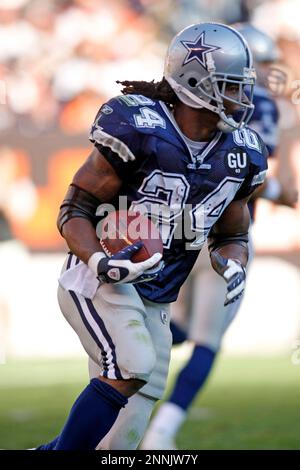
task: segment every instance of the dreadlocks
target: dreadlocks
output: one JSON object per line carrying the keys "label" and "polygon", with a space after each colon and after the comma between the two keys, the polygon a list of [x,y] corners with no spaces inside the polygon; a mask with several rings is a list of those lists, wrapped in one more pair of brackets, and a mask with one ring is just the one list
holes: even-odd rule
{"label": "dreadlocks", "polygon": [[165,78],[158,82],[154,82],[154,79],[150,82],[144,81],[116,81],[123,86],[122,93],[126,95],[127,94],[141,94],[149,98],[153,99],[160,100],[168,104],[173,105],[177,103],[178,99],[175,93]]}

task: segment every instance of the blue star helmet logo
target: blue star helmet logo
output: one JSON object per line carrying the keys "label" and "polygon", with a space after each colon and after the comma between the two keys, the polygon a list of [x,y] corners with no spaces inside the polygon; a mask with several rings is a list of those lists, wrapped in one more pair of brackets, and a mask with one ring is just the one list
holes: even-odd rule
{"label": "blue star helmet logo", "polygon": [[188,54],[186,56],[184,60],[183,65],[185,65],[193,60],[197,60],[205,69],[206,67],[206,54],[222,48],[209,44],[207,44],[205,38],[205,31],[203,31],[194,42],[190,41],[181,41],[184,47],[188,50]]}

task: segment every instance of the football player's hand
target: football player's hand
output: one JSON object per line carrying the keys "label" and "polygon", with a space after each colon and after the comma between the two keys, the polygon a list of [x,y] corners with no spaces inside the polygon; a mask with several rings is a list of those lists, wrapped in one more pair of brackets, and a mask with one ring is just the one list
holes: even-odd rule
{"label": "football player's hand", "polygon": [[[131,283],[142,282],[154,279],[160,272],[163,266],[160,262],[162,257],[161,253],[156,253],[148,259],[142,262],[135,263],[131,261],[132,256],[139,251],[143,244],[143,243],[139,241],[131,245],[116,253],[109,258],[103,253],[99,253],[93,254],[99,256],[96,269],[98,278],[101,283]],[[158,262],[159,266],[155,266]]]}
{"label": "football player's hand", "polygon": [[213,254],[214,260],[218,265],[218,270],[227,283],[227,291],[225,299],[224,306],[228,305],[234,302],[240,298],[243,293],[245,288],[246,276],[246,271],[244,267],[239,260],[233,259],[227,259],[222,256],[219,253],[215,252]]}
{"label": "football player's hand", "polygon": [[146,270],[146,271],[133,281],[131,282],[134,283],[138,283],[152,280],[156,278],[163,269],[165,265],[164,262],[165,261],[160,260],[158,264],[151,268]]}
{"label": "football player's hand", "polygon": [[243,293],[245,288],[246,276],[246,271],[243,265],[237,260],[231,259],[227,259],[227,267],[224,272],[223,276],[226,281],[227,285],[227,292],[224,304],[224,306],[234,302],[240,298]]}

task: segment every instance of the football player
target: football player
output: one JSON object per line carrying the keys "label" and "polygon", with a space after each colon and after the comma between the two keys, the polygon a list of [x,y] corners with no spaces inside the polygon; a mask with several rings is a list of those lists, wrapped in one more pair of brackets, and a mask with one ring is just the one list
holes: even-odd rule
{"label": "football player", "polygon": [[[79,337],[91,361],[99,367],[99,371],[76,400],[60,435],[51,443],[39,448],[57,450],[94,449],[112,427],[121,409],[128,406],[128,413],[140,414],[140,421],[127,430],[126,449],[135,446],[143,434],[153,403],[162,397],[167,377],[172,338],[169,326],[170,304],[176,300],[180,288],[189,274],[205,241],[209,236],[209,247],[212,266],[225,283],[224,303],[229,305],[237,301],[244,291],[248,256],[249,197],[264,180],[267,167],[267,149],[258,134],[246,126],[253,111],[252,99],[255,77],[250,49],[242,36],[232,28],[218,23],[203,23],[189,26],[175,36],[168,49],[162,82],[123,82],[123,95],[112,99],[101,107],[92,126],[90,138],[96,148],[75,175],[60,209],[58,227],[70,250],[61,273],[58,297],[61,311]],[[164,266],[152,267],[160,261],[160,254],[140,263],[131,263],[131,258],[141,247],[139,242],[108,258],[101,249],[96,233],[98,207],[110,201],[118,208],[119,196],[127,197],[128,209],[145,210],[159,224],[164,244]],[[234,120],[233,115],[238,109],[240,116]]]}
{"label": "football player", "polygon": [[[221,302],[224,295],[224,288],[215,272],[210,269],[207,252],[204,248],[193,270],[193,282],[186,287],[185,293],[174,306],[172,314],[173,321],[171,327],[173,334],[173,343],[178,344],[187,339],[192,340],[194,344],[192,354],[184,368],[180,371],[170,397],[160,408],[150,425],[143,442],[143,449],[176,449],[175,442],[176,434],[186,418],[188,409],[195,397],[202,388],[211,370],[217,354],[220,348],[223,335],[239,310],[241,299],[225,308]],[[277,94],[284,85],[284,74],[273,66],[279,58],[279,52],[273,40],[267,35],[247,22],[234,25],[247,41],[252,53],[257,74],[257,83],[255,87],[253,103],[256,107],[249,123],[249,127],[256,130],[267,146],[270,156],[274,156],[278,142],[278,110],[270,89]],[[268,177],[255,195],[271,200],[276,203],[293,207],[297,200],[297,192],[294,187],[282,185],[276,177]],[[254,212],[254,199],[247,204],[253,219]],[[253,256],[253,248],[249,242],[249,262]],[[187,296],[191,299],[188,303],[184,301]]]}

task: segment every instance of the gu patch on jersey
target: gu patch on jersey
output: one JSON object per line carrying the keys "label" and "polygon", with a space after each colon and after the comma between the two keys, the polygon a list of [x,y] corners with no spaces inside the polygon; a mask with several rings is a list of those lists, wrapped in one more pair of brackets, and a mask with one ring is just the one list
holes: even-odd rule
{"label": "gu patch on jersey", "polygon": [[249,160],[249,156],[245,150],[238,147],[230,149],[225,156],[225,165],[229,173],[234,176],[238,175],[239,176],[244,177],[248,174]]}

